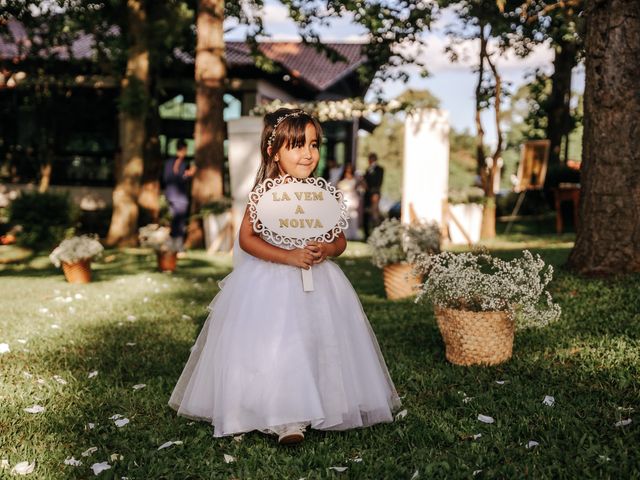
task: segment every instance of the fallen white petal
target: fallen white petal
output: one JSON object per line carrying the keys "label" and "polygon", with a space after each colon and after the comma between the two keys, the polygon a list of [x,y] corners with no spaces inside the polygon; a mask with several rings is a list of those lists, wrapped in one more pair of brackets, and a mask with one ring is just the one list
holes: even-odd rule
{"label": "fallen white petal", "polygon": [[599,458],[602,460],[606,462],[610,461],[612,460],[608,457],[603,455],[599,455]]}
{"label": "fallen white petal", "polygon": [[128,342],[127,341],[126,346],[134,346],[137,344],[134,342]]}
{"label": "fallen white petal", "polygon": [[23,374],[26,378],[32,378],[33,376],[33,375],[26,371],[24,371]]}
{"label": "fallen white petal", "polygon": [[127,319],[127,320],[132,322],[137,320],[137,317],[134,315],[128,315],[126,319]]}
{"label": "fallen white petal", "polygon": [[98,371],[93,371],[88,374],[88,378],[93,378],[97,376],[98,375]]}
{"label": "fallen white petal", "polygon": [[110,295],[109,294],[105,294],[104,298],[106,299],[110,299]]}
{"label": "fallen white petal", "polygon": [[0,460],[0,469],[5,469],[10,467],[10,463],[9,463],[8,459],[4,459]]}
{"label": "fallen white petal", "polygon": [[147,298],[149,297],[144,297],[143,300],[144,303],[147,303],[149,299]]}
{"label": "fallen white petal", "polygon": [[134,390],[138,390],[146,387],[146,384],[137,384],[132,387]]}
{"label": "fallen white petal", "polygon": [[501,380],[497,381],[495,383],[500,385],[504,385],[505,383],[505,381]]}
{"label": "fallen white petal", "polygon": [[80,460],[76,460],[73,456],[65,459],[64,462],[65,465],[76,466],[80,466],[82,465],[82,461]]}
{"label": "fallen white petal", "polygon": [[96,424],[94,423],[89,422],[87,425],[87,429],[94,429]]}
{"label": "fallen white petal", "polygon": [[630,419],[625,419],[617,422],[613,425],[616,427],[623,427],[628,425],[632,423],[632,419],[628,418]]}
{"label": "fallen white petal", "polygon": [[241,442],[243,440],[244,436],[244,434],[241,434],[233,437],[233,441],[237,442]]}
{"label": "fallen white petal", "polygon": [[59,383],[63,385],[65,385],[68,383],[65,379],[58,375],[54,375],[53,378]]}
{"label": "fallen white petal", "polygon": [[337,472],[343,472],[347,470],[349,468],[347,467],[337,467],[333,466],[328,468],[331,470],[333,470]]}
{"label": "fallen white petal", "polygon": [[462,402],[466,404],[471,402],[472,401],[474,397],[464,397],[462,400]]}
{"label": "fallen white petal", "polygon": [[185,320],[192,320],[192,317],[188,315],[182,315],[182,319]]}
{"label": "fallen white petal", "polygon": [[74,295],[75,299],[81,299],[83,298],[82,294],[78,293],[77,293]]}
{"label": "fallen white petal", "polygon": [[419,478],[419,470],[416,470],[413,474],[411,478],[409,479],[411,480],[415,480]]}
{"label": "fallen white petal", "polygon": [[179,440],[175,441],[169,441],[162,444],[158,449],[159,450],[163,450],[161,449],[167,448],[173,445],[179,445],[183,444],[183,442]]}
{"label": "fallen white petal", "polygon": [[495,421],[492,417],[483,415],[484,414],[479,414],[477,418],[480,421],[484,423],[491,424],[495,422]]}
{"label": "fallen white petal", "polygon": [[68,306],[68,311],[71,313],[75,313],[76,310],[75,307],[70,306],[69,308]]}
{"label": "fallen white petal", "polygon": [[475,470],[472,472],[472,476],[475,476],[482,472],[481,468],[480,470]]}
{"label": "fallen white petal", "polygon": [[98,463],[94,463],[91,467],[95,476],[99,475],[101,472],[112,468],[111,467],[107,461],[104,462]]}
{"label": "fallen white petal", "polygon": [[53,329],[60,329],[60,326],[56,324],[52,324],[49,326]]}
{"label": "fallen white petal", "polygon": [[26,475],[32,473],[35,467],[35,462],[29,463],[28,461],[24,461],[15,465],[11,472],[15,474],[22,475]]}
{"label": "fallen white petal", "polygon": [[22,344],[26,344],[27,342],[27,340],[25,339],[17,339],[17,342]]}
{"label": "fallen white petal", "polygon": [[49,311],[49,309],[45,307],[43,307],[39,309],[39,313],[48,313]]}
{"label": "fallen white petal", "polygon": [[114,462],[120,460],[120,461],[124,460],[124,459],[123,455],[117,454],[118,453],[114,453],[110,456],[110,460]]}
{"label": "fallen white petal", "polygon": [[117,420],[124,417],[122,416],[124,415],[119,414],[115,414],[112,416],[108,418],[112,420]]}
{"label": "fallen white petal", "polygon": [[360,457],[356,457],[350,460],[351,461],[355,463],[359,463],[363,462],[363,459]]}
{"label": "fallen white petal", "polygon": [[37,383],[42,385],[46,384],[46,381],[44,379],[40,378],[38,378],[37,381]]}
{"label": "fallen white petal", "polygon": [[90,456],[91,455],[99,449],[96,447],[91,447],[85,451],[81,453],[81,456],[86,457]]}
{"label": "fallen white petal", "polygon": [[526,446],[527,449],[533,448],[539,446],[539,442],[531,440],[531,441],[528,442]]}
{"label": "fallen white petal", "polygon": [[395,417],[396,420],[399,420],[406,417],[408,413],[409,412],[405,409],[396,414]]}
{"label": "fallen white petal", "polygon": [[544,399],[543,399],[542,403],[547,406],[553,406],[555,403],[555,399],[553,396],[545,395]]}
{"label": "fallen white petal", "polygon": [[120,428],[128,424],[131,421],[127,418],[122,418],[124,419],[119,419],[114,422],[117,427]]}
{"label": "fallen white petal", "polygon": [[226,454],[224,454],[224,459],[225,463],[232,463],[236,461],[236,458],[230,455]]}
{"label": "fallen white petal", "polygon": [[480,433],[476,434],[475,433],[472,437],[473,440],[476,440],[482,437],[482,434]]}
{"label": "fallen white petal", "polygon": [[24,409],[25,412],[34,414],[41,413],[45,411],[45,408],[39,405],[34,405],[30,407]]}

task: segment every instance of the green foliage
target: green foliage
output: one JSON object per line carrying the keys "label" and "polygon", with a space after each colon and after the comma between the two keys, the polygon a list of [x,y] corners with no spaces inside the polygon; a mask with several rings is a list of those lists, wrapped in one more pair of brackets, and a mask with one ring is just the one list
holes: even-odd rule
{"label": "green foliage", "polygon": [[35,192],[24,192],[10,204],[9,222],[14,225],[19,225],[23,228],[17,238],[19,244],[26,247],[36,249],[48,249],[58,244],[64,237],[66,232],[73,227],[78,213],[76,208],[74,208],[67,193],[61,193],[47,192],[43,193]]}

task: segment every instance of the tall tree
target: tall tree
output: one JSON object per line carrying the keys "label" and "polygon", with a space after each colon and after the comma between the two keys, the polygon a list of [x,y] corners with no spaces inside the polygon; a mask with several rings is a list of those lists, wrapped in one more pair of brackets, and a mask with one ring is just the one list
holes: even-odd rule
{"label": "tall tree", "polygon": [[[224,0],[199,0],[197,18],[197,38],[195,64],[196,110],[195,136],[195,159],[197,170],[192,186],[192,212],[198,212],[206,202],[223,196],[223,179],[225,124],[223,118],[224,105],[223,96],[225,88],[226,72],[224,34],[223,24],[224,20]],[[189,226],[189,231],[186,242],[187,246],[199,245],[202,241],[203,233],[198,221],[192,220]]]}
{"label": "tall tree", "polygon": [[116,184],[113,194],[113,210],[112,219],[106,241],[108,245],[124,246],[137,244],[138,201],[144,164],[145,124],[149,91],[149,51],[147,39],[147,14],[144,0],[127,0],[128,35],[130,38],[127,59],[126,74],[121,83],[121,92],[119,122],[119,129],[121,149],[121,164],[116,166]]}
{"label": "tall tree", "polygon": [[[494,180],[498,170],[498,161],[501,157],[503,149],[503,137],[501,119],[501,111],[505,93],[502,77],[497,67],[497,58],[510,46],[513,11],[505,11],[505,2],[485,2],[478,0],[440,0],[443,6],[451,7],[460,22],[448,28],[452,40],[447,49],[452,61],[458,61],[457,44],[466,40],[478,41],[478,63],[476,67],[477,77],[475,92],[475,112],[477,169],[485,195],[485,202],[481,230],[481,237],[487,239],[495,237],[496,215]],[[486,155],[485,131],[482,121],[482,111],[493,106],[497,138],[496,147],[490,157]]]}
{"label": "tall tree", "polygon": [[588,0],[585,7],[586,27],[585,49],[586,65],[586,78],[584,100],[584,127],[581,184],[580,220],[575,245],[570,255],[569,264],[572,269],[583,274],[602,275],[640,271],[640,123],[640,83],[637,76],[640,71],[640,3],[636,0]]}

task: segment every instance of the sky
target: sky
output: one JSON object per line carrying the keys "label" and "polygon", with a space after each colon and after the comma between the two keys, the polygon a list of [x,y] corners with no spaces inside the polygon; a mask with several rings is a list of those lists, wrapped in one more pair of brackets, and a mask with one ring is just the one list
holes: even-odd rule
{"label": "sky", "polygon": [[[388,82],[383,86],[384,96],[388,99],[394,98],[407,89],[427,89],[441,100],[441,108],[449,112],[451,126],[459,131],[467,129],[474,134],[474,96],[476,77],[472,70],[478,51],[477,42],[463,42],[458,49],[461,58],[468,57],[457,63],[451,63],[443,50],[449,41],[444,33],[445,27],[456,22],[455,15],[449,11],[444,11],[440,18],[425,35],[426,46],[421,53],[431,76],[423,79],[415,68],[408,68],[410,78],[408,83],[396,82]],[[526,59],[519,58],[511,52],[497,60],[497,67],[505,82],[510,83],[509,90],[514,91],[525,82],[525,77],[539,67],[548,73],[552,72],[553,51],[546,45],[539,45]],[[299,40],[295,24],[288,18],[287,9],[275,0],[266,0],[262,16],[266,31],[270,34],[269,40]],[[328,42],[361,42],[366,40],[363,28],[353,24],[349,18],[345,17],[332,22],[330,27],[319,29],[321,40]],[[482,118],[488,145],[495,145],[496,131],[492,111],[485,111]],[[244,40],[245,31],[229,22],[225,22],[226,40]],[[581,93],[584,88],[584,71],[579,66],[575,71],[572,89]]]}

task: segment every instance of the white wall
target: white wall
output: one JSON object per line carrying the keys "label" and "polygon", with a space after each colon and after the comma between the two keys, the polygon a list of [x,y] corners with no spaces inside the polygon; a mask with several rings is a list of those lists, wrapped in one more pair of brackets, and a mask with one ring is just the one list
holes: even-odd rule
{"label": "white wall", "polygon": [[405,126],[402,203],[402,223],[410,223],[410,204],[419,219],[427,221],[435,221],[442,225],[443,217],[443,206],[448,197],[449,161],[449,117],[448,112],[435,109],[421,109],[407,116]]}
{"label": "white wall", "polygon": [[260,137],[263,126],[263,120],[261,116],[244,116],[227,122],[228,136],[228,155],[231,195],[233,199],[234,235],[237,233],[248,201],[248,196],[252,189],[261,162],[260,145]]}

